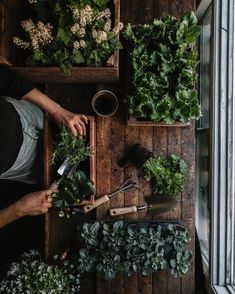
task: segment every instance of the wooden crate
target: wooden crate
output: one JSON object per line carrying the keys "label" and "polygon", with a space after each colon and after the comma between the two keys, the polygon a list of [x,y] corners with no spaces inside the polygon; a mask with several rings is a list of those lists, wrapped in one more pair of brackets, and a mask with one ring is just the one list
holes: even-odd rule
{"label": "wooden crate", "polygon": [[[60,218],[58,215],[58,210],[50,209],[45,218],[45,253],[47,258],[51,257],[56,254],[63,252],[69,246],[72,241],[76,224],[79,218],[77,215],[68,219],[66,217]],[[53,181],[53,173],[52,168],[49,163],[49,159],[52,151],[51,145],[52,139],[52,133],[50,121],[46,115],[45,119],[44,136],[44,182],[45,188],[48,188]],[[94,186],[96,187],[96,124],[93,116],[87,116],[89,121],[89,137],[90,145],[94,150],[94,154],[90,157],[89,164],[90,169],[89,171],[90,175],[90,179],[94,182]],[[90,204],[94,203],[95,196],[92,196],[90,200],[81,202],[81,205]]]}
{"label": "wooden crate", "polygon": [[[108,59],[106,67],[73,67],[70,75],[67,75],[62,72],[59,67],[44,67],[46,66],[38,67],[24,67],[25,54],[24,50],[17,48],[17,46],[13,44],[13,36],[20,35],[20,20],[30,17],[30,12],[25,7],[29,7],[21,0],[0,0],[0,58],[2,57],[6,59],[8,63],[10,63],[17,72],[23,76],[36,83],[109,83],[113,83],[119,81],[119,50],[115,50],[113,55]],[[118,24],[120,21],[120,0],[113,0],[114,12],[114,25]],[[28,11],[26,16],[23,11]]]}
{"label": "wooden crate", "polygon": [[161,127],[174,128],[178,127],[183,128],[190,126],[190,122],[184,123],[179,122],[175,122],[175,123],[171,125],[166,123],[167,122],[162,121],[158,122],[150,121],[141,120],[136,117],[132,116],[134,117],[129,117],[127,121],[127,125],[129,126],[144,127]]}

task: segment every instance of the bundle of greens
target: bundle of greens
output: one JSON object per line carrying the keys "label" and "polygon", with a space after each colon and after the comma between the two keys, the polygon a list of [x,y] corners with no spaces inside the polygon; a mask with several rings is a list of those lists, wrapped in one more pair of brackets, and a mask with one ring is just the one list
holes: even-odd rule
{"label": "bundle of greens", "polygon": [[84,139],[80,136],[75,137],[67,127],[63,126],[62,130],[58,135],[55,141],[53,142],[54,150],[51,157],[51,164],[54,164],[59,161],[60,162],[66,160],[66,165],[68,165],[70,169],[73,169],[73,172],[66,173],[58,182],[58,192],[52,194],[53,201],[52,202],[53,207],[60,209],[59,216],[63,217],[66,213],[67,218],[71,214],[80,209],[75,209],[70,207],[77,206],[81,202],[86,199],[95,194],[95,189],[92,182],[88,179],[83,171],[79,169],[79,164],[83,161],[85,161],[88,157],[92,155],[93,151],[90,147],[88,147]]}
{"label": "bundle of greens", "polygon": [[179,20],[172,16],[167,16],[162,19],[155,19],[152,24],[138,25],[132,28],[130,24],[125,27],[124,37],[132,42],[133,48],[131,53],[132,75],[132,86],[130,95],[126,98],[130,115],[138,117],[144,120],[159,121],[164,121],[169,124],[179,121],[184,123],[192,119],[198,119],[201,115],[201,108],[199,104],[197,92],[194,86],[198,76],[195,70],[198,63],[198,55],[193,45],[200,32],[200,28],[197,24],[197,19],[193,12],[188,12]]}
{"label": "bundle of greens", "polygon": [[66,214],[68,218],[70,215],[70,211],[69,207],[75,206],[79,204],[82,200],[88,199],[95,194],[95,190],[93,184],[90,180],[86,178],[85,172],[79,171],[73,173],[72,175],[63,177],[59,180],[58,192],[52,193],[52,203],[53,207],[61,209],[60,210],[59,216],[62,217]]}
{"label": "bundle of greens", "polygon": [[70,73],[72,66],[74,65],[97,66],[95,67],[105,66],[108,59],[113,54],[114,50],[122,48],[118,35],[123,26],[120,22],[114,28],[112,22],[111,12],[107,5],[111,0],[59,0],[55,1],[35,0],[28,0],[32,5],[36,12],[36,16],[35,22],[30,19],[22,21],[21,25],[25,33],[26,39],[23,40],[18,37],[14,37],[14,43],[23,49],[28,49],[31,53],[28,59],[28,64],[32,66],[41,65],[58,65],[66,73]]}
{"label": "bundle of greens", "polygon": [[93,150],[89,147],[86,144],[85,140],[80,136],[75,137],[67,127],[63,126],[62,130],[61,131],[58,135],[56,139],[53,143],[53,148],[54,150],[51,156],[51,164],[55,164],[56,162],[60,160],[61,161],[67,159],[67,163],[73,166],[76,165],[76,166],[81,162],[85,160],[90,156],[92,155]]}
{"label": "bundle of greens", "polygon": [[183,159],[176,155],[172,154],[168,159],[160,158],[162,157],[148,159],[143,166],[144,177],[147,181],[151,181],[153,185],[153,190],[155,194],[169,196],[173,196],[183,191],[183,187],[186,179],[186,164]]}

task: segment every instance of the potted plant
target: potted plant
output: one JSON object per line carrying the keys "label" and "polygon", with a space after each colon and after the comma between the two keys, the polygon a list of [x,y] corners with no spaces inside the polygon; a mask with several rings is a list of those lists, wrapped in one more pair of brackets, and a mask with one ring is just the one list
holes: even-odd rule
{"label": "potted plant", "polygon": [[28,293],[32,294],[34,293],[41,294],[45,293],[49,294],[57,294],[61,293],[66,294],[77,293],[80,289],[80,275],[76,271],[74,266],[66,262],[63,263],[62,266],[56,265],[49,265],[41,260],[40,255],[37,251],[32,250],[28,253],[24,253],[21,258],[20,262],[15,262],[11,264],[6,276],[0,283],[0,293],[13,293],[17,294]]}
{"label": "potted plant", "polygon": [[152,24],[137,25],[133,27],[129,24],[125,27],[124,37],[131,42],[132,46],[131,57],[131,88],[129,94],[126,99],[128,106],[129,117],[128,124],[135,126],[141,125],[144,126],[186,126],[191,119],[198,119],[201,115],[201,109],[198,100],[197,90],[194,87],[197,77],[195,70],[198,63],[198,53],[193,45],[199,34],[200,28],[197,24],[197,19],[193,12],[188,12],[182,16],[180,20],[172,16],[167,16],[162,19],[155,19]]}
{"label": "potted plant", "polygon": [[64,166],[63,168],[65,171],[61,178],[57,180],[58,186],[58,192],[52,193],[52,205],[60,210],[59,216],[64,216],[65,214],[69,217],[71,210],[70,208],[84,203],[84,200],[88,201],[92,198],[93,199],[95,192],[94,183],[86,177],[86,175],[82,169],[81,171],[81,163],[85,161],[90,157],[91,157],[94,151],[89,145],[88,147],[86,140],[80,136],[74,137],[68,128],[64,126],[63,127],[59,134],[56,135],[56,137],[52,143],[53,149],[50,159],[50,164],[54,165],[58,164]]}
{"label": "potted plant", "polygon": [[186,245],[190,240],[186,231],[181,225],[164,223],[155,223],[155,227],[149,227],[147,223],[137,222],[134,227],[127,222],[119,221],[113,223],[91,222],[78,226],[78,230],[80,245],[78,263],[78,267],[81,272],[92,272],[97,271],[103,273],[106,279],[114,279],[118,272],[123,272],[129,277],[135,272],[139,272],[145,275],[151,274],[155,271],[160,270],[171,269],[172,274],[176,277],[180,277],[187,272],[190,262],[192,256],[191,252],[186,250]]}
{"label": "potted plant", "polygon": [[119,59],[118,50],[122,48],[119,38],[119,33],[123,26],[120,22],[120,0],[88,0],[84,1],[62,0],[53,1],[37,0],[28,0],[31,6],[31,11],[30,18],[21,21],[21,26],[23,30],[22,38],[17,35],[13,38],[15,44],[29,53],[26,62],[27,68],[18,67],[14,68],[23,75],[27,76],[36,82],[80,82],[113,81],[118,79],[118,73]]}

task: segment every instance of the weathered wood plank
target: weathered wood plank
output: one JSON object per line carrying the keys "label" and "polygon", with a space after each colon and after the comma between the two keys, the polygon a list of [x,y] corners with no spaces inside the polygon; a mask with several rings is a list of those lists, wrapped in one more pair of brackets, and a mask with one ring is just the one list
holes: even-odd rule
{"label": "weathered wood plank", "polygon": [[92,67],[73,67],[70,74],[65,74],[57,67],[31,67],[33,68],[25,67],[13,67],[16,71],[24,77],[36,83],[53,83],[57,84],[72,83],[113,83],[118,81],[119,76],[119,72],[118,68],[114,67],[102,67],[98,68]]}
{"label": "weathered wood plank", "polygon": [[195,293],[195,285],[191,282],[194,281],[195,271],[195,254],[194,256],[195,248],[195,188],[195,136],[194,138],[195,130],[195,126],[193,122],[190,129],[186,131],[185,130],[181,131],[182,133],[182,158],[186,161],[188,173],[187,171],[187,179],[186,184],[184,190],[182,194],[182,205],[181,209],[182,213],[182,220],[185,224],[189,234],[191,240],[188,247],[193,253],[193,258],[191,263],[190,268],[187,274],[183,276],[182,281],[182,294],[190,294]]}

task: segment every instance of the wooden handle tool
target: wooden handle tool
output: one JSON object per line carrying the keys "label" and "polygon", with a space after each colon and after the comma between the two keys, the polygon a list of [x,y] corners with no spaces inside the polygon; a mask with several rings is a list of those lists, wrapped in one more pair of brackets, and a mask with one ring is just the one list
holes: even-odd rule
{"label": "wooden handle tool", "polygon": [[117,216],[125,214],[134,213],[138,211],[138,210],[137,206],[129,206],[131,207],[126,207],[118,208],[110,209],[110,215],[113,216]]}
{"label": "wooden handle tool", "polygon": [[94,202],[94,204],[90,205],[84,206],[84,208],[83,208],[85,213],[87,213],[99,206],[103,204],[104,203],[109,201],[109,196],[107,195],[105,195],[101,197]]}

